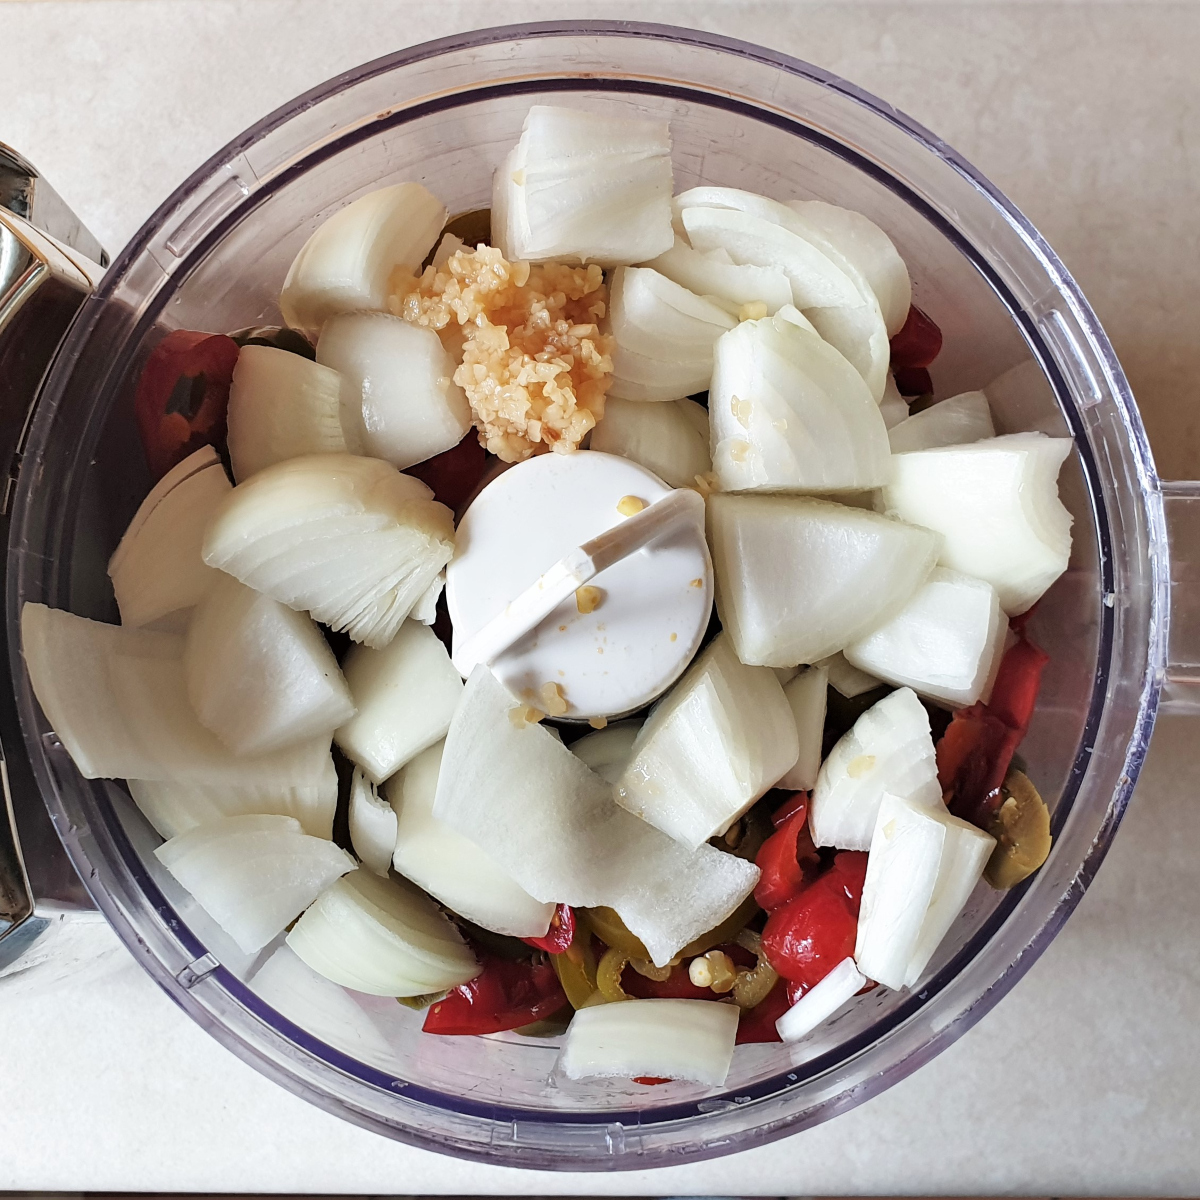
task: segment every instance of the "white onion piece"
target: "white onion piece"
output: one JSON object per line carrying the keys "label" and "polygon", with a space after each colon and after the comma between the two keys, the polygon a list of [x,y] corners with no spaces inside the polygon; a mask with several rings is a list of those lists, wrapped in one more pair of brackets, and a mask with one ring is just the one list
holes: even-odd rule
{"label": "white onion piece", "polygon": [[739,662],[726,635],[719,635],[697,658],[663,700],[654,707],[640,731],[630,761],[615,786],[616,803],[693,850],[714,836],[723,833],[796,762],[799,750],[794,719],[780,684],[771,671]]}
{"label": "white onion piece", "polygon": [[632,756],[633,748],[642,723],[634,719],[612,724],[588,734],[574,742],[570,748],[589,768],[607,782],[615,784],[625,769]]}
{"label": "white onion piece", "polygon": [[860,971],[869,978],[894,989],[903,987],[938,879],[946,830],[930,807],[886,793],[881,799],[871,840],[858,923],[854,958]]}
{"label": "white onion piece", "polygon": [[573,1015],[557,1067],[570,1079],[657,1077],[684,1080],[714,1087],[723,1086],[732,1061],[739,1015],[737,1005],[704,1000],[670,999],[637,999],[583,1008]]}
{"label": "white onion piece", "polygon": [[736,324],[735,319],[715,303],[694,294],[650,268],[619,267],[610,282],[610,327],[614,342],[614,378],[621,380],[626,366],[625,354],[637,356],[633,361],[644,376],[649,368],[642,368],[642,360],[658,364],[662,371],[679,364],[676,376],[662,376],[662,383],[675,382],[673,400],[696,390],[696,379],[702,363],[706,375],[711,374],[712,348],[719,336]]}
{"label": "white onion piece", "polygon": [[[592,432],[589,445],[592,450],[619,455],[641,464],[673,487],[692,486],[697,475],[707,474],[711,468],[707,436],[708,414],[704,407],[689,399],[678,399],[673,402],[652,404],[611,397],[606,400],[604,415]],[[689,411],[699,413],[699,421]]]}
{"label": "white onion piece", "polygon": [[508,261],[587,260],[606,266],[645,261],[667,250],[672,245],[671,210],[672,173],[668,124],[664,121],[609,116],[570,108],[536,105],[529,109],[519,143],[497,170],[493,183],[493,235]]}
{"label": "white onion piece", "polygon": [[186,637],[183,658],[189,699],[199,720],[239,756],[260,754],[331,732],[355,714],[353,701],[329,645],[311,618],[239,583],[234,577],[223,574],[194,612]]}
{"label": "white onion piece", "polygon": [[713,494],[708,501],[708,531],[713,555],[718,613],[743,663],[782,667],[817,662],[882,624],[901,609],[932,570],[937,552],[937,538],[931,532],[860,509],[805,497]]}
{"label": "white onion piece", "polygon": [[455,364],[436,333],[386,313],[347,313],[326,321],[317,344],[317,362],[335,370],[342,380],[341,422],[350,451],[385,460],[401,470],[456,446],[471,427],[471,409],[465,393],[453,380]]}
{"label": "white onion piece", "polygon": [[481,969],[454,926],[430,898],[404,880],[382,879],[359,869],[325,890],[300,918],[287,937],[287,944],[312,970],[341,985],[367,994],[398,997],[424,995],[454,987],[475,977]]}
{"label": "white onion piece", "polygon": [[314,775],[310,783],[291,786],[240,786],[229,784],[189,784],[172,781],[128,779],[127,785],[138,808],[161,836],[168,839],[223,817],[247,815],[280,815],[293,817],[299,821],[305,833],[327,839],[331,838],[338,795],[338,782],[332,757],[326,754],[321,771]]}
{"label": "white onion piece", "polygon": [[240,482],[273,463],[308,454],[344,452],[346,448],[340,413],[342,379],[336,371],[294,353],[273,347],[250,345],[240,351],[230,387],[228,411],[228,449],[235,479]]}
{"label": "white onion piece", "polygon": [[358,1059],[389,1070],[397,1069],[398,1057],[372,1015],[343,988],[312,971],[285,943],[279,946],[247,982],[252,991],[295,1025],[329,1045],[346,1052]]}
{"label": "white onion piece", "polygon": [[927,713],[913,691],[905,687],[888,695],[860,716],[853,727],[834,746],[821,766],[809,809],[809,826],[815,844],[843,849],[868,850],[882,798],[886,792],[928,807],[942,807],[934,746]]}
{"label": "white onion piece", "polygon": [[414,758],[386,786],[386,795],[398,819],[392,862],[399,873],[418,885],[452,911],[492,932],[518,937],[542,937],[547,933],[556,904],[534,900],[486,851],[433,815],[434,804],[444,745],[440,741]]}
{"label": "white onion piece", "polygon": [[712,373],[712,358],[711,351],[701,358],[684,360],[660,358],[638,354],[615,345],[612,353],[613,369],[609,397],[640,402],[666,402],[708,390]]}
{"label": "white onion piece", "polygon": [[292,747],[256,757],[235,757],[196,717],[189,703],[182,660],[183,642],[180,637],[108,625],[28,602],[22,609],[22,647],[32,686],[50,724],[85,778],[120,778],[269,790],[313,787],[326,777],[329,766],[329,739],[315,738]]}
{"label": "white onion piece", "polygon": [[397,816],[391,805],[377,794],[376,787],[359,769],[355,769],[351,780],[348,809],[348,820],[351,845],[365,868],[382,877],[388,877],[397,836]]}
{"label": "white onion piece", "polygon": [[971,391],[942,401],[923,411],[908,417],[888,432],[892,452],[896,454],[945,446],[971,443],[996,436],[986,396],[982,391]]}
{"label": "white onion piece", "polygon": [[714,301],[736,317],[746,305],[766,305],[766,315],[772,315],[783,305],[792,303],[791,284],[782,272],[752,265],[740,265],[699,252],[677,236],[670,250],[643,265],[652,268],[676,283],[698,295]]}
{"label": "white onion piece", "polygon": [[795,1042],[816,1028],[846,1004],[867,984],[868,980],[858,969],[853,958],[845,958],[822,979],[798,999],[776,1023],[776,1029],[783,1042]]}
{"label": "white onion piece", "polygon": [[353,858],[330,841],[304,834],[298,821],[283,815],[229,817],[198,827],[167,842],[155,850],[155,856],[242,950],[250,954],[260,949],[277,935],[328,886],[355,866]]}
{"label": "white onion piece", "polygon": [[791,286],[791,300],[801,311],[820,306],[856,305],[862,303],[859,290],[848,276],[818,248],[793,231],[758,214],[725,207],[682,207],[681,220],[692,247],[699,251],[726,250],[735,264],[754,266],[784,275]]}
{"label": "white onion piece", "polygon": [[911,687],[920,694],[953,709],[988,700],[1005,646],[1008,627],[995,590],[988,582],[937,567],[900,612],[868,636],[845,647],[846,660],[895,685]]}
{"label": "white onion piece", "polygon": [[238,485],[216,512],[205,538],[204,559],[248,585],[372,647],[386,646],[453,553],[453,518],[449,509],[433,500],[430,488],[379,460],[349,455],[313,455],[276,464]]}
{"label": "white onion piece", "polygon": [[416,271],[436,241],[449,214],[441,202],[420,184],[409,182],[387,187],[365,194],[325,220],[309,238],[293,262],[284,283],[280,303],[285,322],[315,341],[325,320],[336,313],[357,311],[386,311],[390,275],[400,265]]}
{"label": "white onion piece", "polygon": [[893,336],[904,326],[911,304],[912,292],[909,271],[890,238],[880,227],[861,213],[820,201],[789,201],[788,206],[824,233],[834,247],[862,273],[878,300],[889,337]]}
{"label": "white onion piece", "polygon": [[811,790],[815,785],[820,767],[829,677],[827,670],[820,666],[812,666],[804,669],[783,685],[784,695],[790,707],[797,736],[798,756],[794,764],[774,785],[791,790]]}
{"label": "white onion piece", "polygon": [[444,568],[435,578],[413,607],[410,614],[411,619],[426,625],[433,625],[437,617],[437,603],[445,586],[446,572]]}
{"label": "white onion piece", "polygon": [[337,746],[376,783],[381,783],[412,758],[444,737],[463,691],[463,682],[444,646],[428,626],[408,620],[385,648],[353,647],[344,660],[344,672],[358,713],[335,732]]}
{"label": "white onion piece", "polygon": [[841,651],[820,661],[819,665],[826,667],[830,685],[844,697],[853,698],[880,686],[882,680],[853,665]]}
{"label": "white onion piece", "polygon": [[[818,267],[814,258],[806,271],[784,269],[792,283],[794,304],[808,317],[822,337],[842,353],[861,374],[876,402],[883,396],[890,359],[888,333],[878,299],[867,277],[854,260],[845,256],[823,228],[801,212],[760,195],[730,188],[696,187],[675,199],[692,244],[698,245],[691,229],[697,222],[694,211],[737,211],[743,217],[775,225],[808,248],[826,264]],[[728,240],[722,243],[737,261],[758,262],[752,246],[738,249]],[[850,286],[830,291],[830,269]],[[776,247],[784,239],[774,238]]]}
{"label": "white onion piece", "polygon": [[942,854],[935,886],[904,979],[904,986],[911,988],[917,983],[938,947],[961,912],[982,876],[983,871],[996,846],[996,839],[975,826],[950,814],[939,807],[928,813],[944,827]]}
{"label": "white onion piece", "polygon": [[547,729],[518,719],[525,707],[482,665],[474,670],[447,736],[434,811],[437,817],[484,848],[536,899],[587,907],[613,907],[659,966],[668,962],[684,946],[728,916],[755,886],[760,872],[751,864],[704,844],[692,852],[619,807],[613,802],[611,785],[589,769]]}
{"label": "white onion piece", "polygon": [[451,257],[458,253],[469,249],[464,241],[455,234],[447,232],[441,237],[430,264],[439,270],[445,266]]}
{"label": "white onion piece", "polygon": [[909,417],[909,408],[908,404],[901,395],[895,383],[894,377],[890,371],[886,379],[884,391],[879,403],[880,411],[890,435],[891,430]]}
{"label": "white onion piece", "polygon": [[1057,475],[1072,446],[1071,440],[1025,432],[962,445],[893,455],[893,480],[881,491],[881,502],[888,512],[943,535],[939,562],[948,568],[989,581],[999,593],[1001,605],[1010,616],[1025,612],[1065,570],[1070,556],[1072,516],[1058,497]]}
{"label": "white onion piece", "polygon": [[232,488],[215,452],[207,446],[179,464],[160,481],[142,503],[108,564],[108,569],[124,626],[143,627],[196,605],[218,577],[200,556],[207,523]]}
{"label": "white onion piece", "polygon": [[781,316],[742,323],[717,341],[709,402],[714,468],[723,491],[857,491],[873,489],[887,481],[890,462],[887,431],[878,407],[862,379],[844,357],[816,334]]}

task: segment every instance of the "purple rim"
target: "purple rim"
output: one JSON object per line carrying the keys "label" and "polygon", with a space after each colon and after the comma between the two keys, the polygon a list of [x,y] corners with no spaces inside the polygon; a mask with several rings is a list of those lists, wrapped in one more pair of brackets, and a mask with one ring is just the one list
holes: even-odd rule
{"label": "purple rim", "polygon": [[[189,178],[157,211],[119,256],[71,336],[71,344],[82,344],[93,322],[88,318],[111,293],[115,281],[142,252],[151,236],[190,195],[195,186],[231,157],[292,117],[347,86],[411,63],[452,51],[523,37],[559,36],[573,34],[638,37],[691,44],[748,59],[809,79],[842,93],[900,128],[971,181],[1017,228],[1074,309],[1109,371],[1114,395],[1134,433],[1134,456],[1144,481],[1153,485],[1153,468],[1129,389],[1105,336],[1077,286],[1044,241],[1020,212],[960,157],[920,125],[845,81],[794,59],[745,43],[688,30],[626,22],[566,22],[502,27],[444,39],[382,58],[321,85],[275,112],[237,138]],[[1069,915],[1096,871],[1126,806],[1152,725],[1157,699],[1157,687],[1147,688],[1131,744],[1124,785],[1113,797],[1103,834],[1079,868],[1075,885],[1005,972],[972,1006],[906,1059],[889,1066],[887,1080],[877,1076],[857,1088],[857,1098],[874,1094],[938,1053],[964,1032],[1002,997],[1039,955]],[[1097,481],[1096,465],[1075,409],[1067,400],[1068,391],[1041,336],[1002,282],[936,214],[926,210],[924,214],[955,242],[1000,295],[1047,372],[1079,447],[1093,502],[1105,587],[1111,587],[1112,559],[1108,525]],[[921,994],[896,1010],[856,1046],[805,1064],[804,1069],[775,1076],[752,1089],[755,1094],[775,1096],[793,1084],[815,1075],[877,1043],[947,985],[987,941],[1019,901],[1021,893],[1014,893],[965,947]],[[143,944],[139,946],[136,932],[103,894],[96,898],[132,949],[139,949],[152,974],[187,1011],[242,1057],[249,1057],[262,1069],[261,1056],[226,1028],[214,1028],[212,1016],[200,1009]],[[616,1112],[559,1114],[549,1120],[545,1114],[519,1109],[501,1111],[490,1105],[486,1113],[463,1105],[460,1098],[429,1091],[428,1097],[434,1108],[450,1108],[497,1120],[534,1118],[548,1124],[600,1120],[608,1124],[624,1115]],[[1104,695],[1104,670],[1097,679],[1080,753],[1055,818],[1064,821],[1079,784],[1094,738]],[[704,1116],[692,1104],[635,1112],[637,1122],[644,1126]],[[772,1140],[816,1120],[805,1113],[750,1132],[757,1141]],[[774,120],[811,141],[822,141],[811,129],[743,103],[743,107],[755,120]],[[157,902],[151,894],[155,906],[182,941],[201,945],[161,896]],[[219,968],[228,991],[261,1019],[265,1016],[260,1000],[248,1004],[244,986]],[[1111,614],[1104,609],[1100,653],[1103,663],[1111,657],[1113,631]],[[877,174],[896,190],[895,181],[830,139],[828,148]],[[413,1142],[443,1150],[447,1147],[424,1135],[388,1126],[386,1132]],[[346,1057],[330,1047],[324,1055],[306,1034],[302,1039],[318,1055],[345,1072]],[[68,849],[86,877],[88,865],[76,838],[68,835]],[[198,259],[225,230],[218,227],[188,257]],[[695,89],[677,89],[713,105],[721,98]],[[589,79],[580,84],[573,80],[556,81],[563,86],[603,87],[604,80]],[[466,97],[482,98],[484,87],[455,97],[454,103],[462,103]],[[137,860],[122,833],[129,854],[119,847],[131,868]],[[556,80],[538,80],[537,90],[554,90]],[[619,85],[622,91],[636,90],[636,81],[622,79]],[[365,1080],[381,1087],[389,1077],[373,1072],[379,1078]],[[114,833],[115,818],[106,799],[103,806],[113,816],[107,833]],[[572,1160],[561,1165],[587,1169],[590,1165]],[[356,1119],[378,1128],[377,1122],[358,1113]],[[241,219],[248,210],[239,207],[229,220]],[[399,122],[413,117],[411,109],[396,115]],[[406,1084],[405,1093],[417,1099],[415,1085]],[[659,94],[672,90],[657,84],[649,89]],[[723,1153],[723,1149],[715,1148],[692,1158]],[[824,1105],[819,1120],[830,1114],[830,1104]],[[15,600],[10,592],[10,618]],[[620,1165],[639,1166],[636,1161]],[[927,210],[922,201],[915,206]],[[906,196],[911,204],[918,198]]]}

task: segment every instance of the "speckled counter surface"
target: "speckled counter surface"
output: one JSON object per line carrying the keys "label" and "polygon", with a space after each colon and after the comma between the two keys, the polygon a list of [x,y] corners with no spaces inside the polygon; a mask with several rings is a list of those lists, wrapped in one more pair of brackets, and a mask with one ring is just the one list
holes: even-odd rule
{"label": "speckled counter surface", "polygon": [[[0,1129],[0,1189],[204,1191],[693,1194],[901,1193],[1200,1194],[1200,1002],[1200,866],[1200,761],[1189,721],[1163,720],[1127,820],[1093,888],[1047,954],[991,1015],[937,1060],[877,1099],[821,1127],[758,1150],[695,1166],[626,1175],[543,1175],[468,1164],[393,1144],[305,1105],[244,1066],[184,1017],[141,973],[99,920],[78,925],[59,955],[0,981],[0,1070],[6,1109]],[[502,20],[605,15],[693,25],[775,46],[848,77],[926,123],[977,165],[1026,211],[1075,273],[1113,339],[1139,398],[1163,475],[1184,478],[1200,474],[1200,220],[1200,4],[1029,4],[573,3],[505,5],[404,0],[0,0],[0,137],[28,155],[110,249],[116,250],[167,193],[219,145],[290,96],[385,50]]]}

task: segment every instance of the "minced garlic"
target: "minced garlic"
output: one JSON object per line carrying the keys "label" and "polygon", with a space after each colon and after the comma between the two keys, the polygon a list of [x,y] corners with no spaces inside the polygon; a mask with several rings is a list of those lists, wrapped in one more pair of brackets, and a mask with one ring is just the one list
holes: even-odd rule
{"label": "minced garlic", "polygon": [[593,612],[602,604],[605,594],[602,588],[591,585],[583,585],[575,591],[576,606],[579,613],[585,615]]}
{"label": "minced garlic", "polygon": [[409,322],[436,330],[459,365],[453,377],[468,395],[483,445],[504,461],[515,462],[547,450],[572,452],[601,417],[612,371],[611,337],[598,330],[606,311],[607,291],[599,265],[508,263],[497,248],[482,245],[451,254],[441,267],[428,267],[419,279],[402,270],[393,277],[389,308]]}
{"label": "minced garlic", "polygon": [[561,686],[556,682],[545,682],[540,691],[540,696],[545,714],[555,717],[561,717],[567,713],[569,706]]}

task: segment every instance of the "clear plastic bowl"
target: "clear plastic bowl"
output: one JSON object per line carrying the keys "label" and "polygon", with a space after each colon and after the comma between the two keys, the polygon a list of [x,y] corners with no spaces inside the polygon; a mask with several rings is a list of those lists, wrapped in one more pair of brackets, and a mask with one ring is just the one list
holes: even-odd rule
{"label": "clear plastic bowl", "polygon": [[104,564],[149,484],[132,417],[132,389],[147,352],[168,328],[230,329],[279,320],[276,300],[289,262],[313,228],[349,199],[388,182],[422,180],[457,213],[487,205],[492,172],[534,102],[573,103],[615,112],[651,113],[671,120],[677,189],[705,182],[828,200],[865,212],[889,231],[913,272],[916,299],[946,334],[933,376],[939,395],[987,386],[1002,433],[1035,428],[1073,437],[1078,452],[1063,470],[1064,497],[1076,519],[1072,567],[1040,605],[1031,632],[1052,655],[1033,728],[1020,753],[1053,810],[1054,848],[1046,865],[1026,884],[1005,894],[981,886],[913,992],[872,991],[799,1044],[740,1047],[723,1091],[686,1085],[574,1084],[553,1078],[555,1043],[517,1037],[437,1038],[419,1034],[419,1014],[276,974],[268,985],[151,858],[155,838],[119,783],[83,781],[45,722],[20,669],[14,682],[37,782],[77,869],[127,946],[180,1006],[231,1050],[292,1091],[347,1119],[416,1145],[512,1166],[606,1170],[672,1164],[747,1148],[825,1120],[869,1098],[932,1058],[988,1011],[1029,968],[1079,901],[1115,833],[1143,758],[1166,662],[1167,587],[1162,498],[1133,399],[1106,337],[1063,265],[1021,214],[948,146],[885,103],[814,67],[752,45],[676,28],[571,21],[473,32],[377,60],[299,98],[242,135],[192,176],[136,235],[81,313],[48,378],[28,436],[12,517],[6,619],[14,664],[20,604],[33,599],[99,619],[117,618]]}

